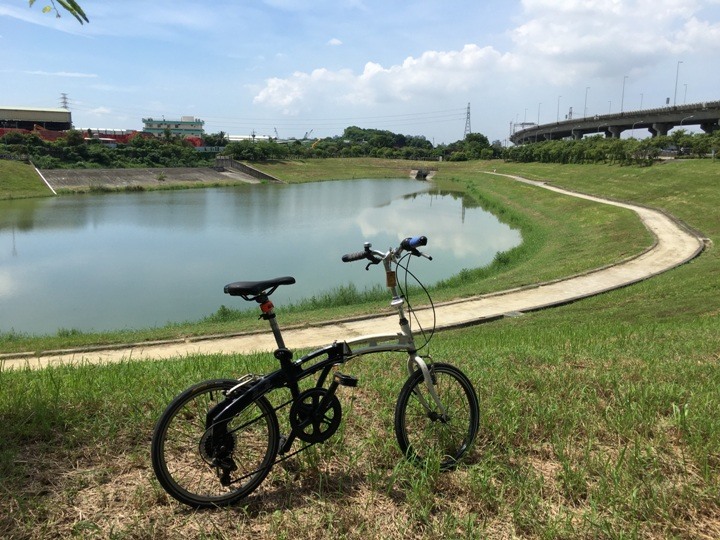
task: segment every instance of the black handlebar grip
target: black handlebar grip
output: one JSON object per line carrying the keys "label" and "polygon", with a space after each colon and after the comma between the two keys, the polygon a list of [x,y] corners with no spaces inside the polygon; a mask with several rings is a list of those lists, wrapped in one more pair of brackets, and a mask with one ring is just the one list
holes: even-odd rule
{"label": "black handlebar grip", "polygon": [[342,261],[345,262],[351,262],[361,260],[366,258],[366,252],[355,252],[357,253],[352,253],[343,255],[342,257]]}
{"label": "black handlebar grip", "polygon": [[427,245],[427,238],[424,236],[416,236],[414,237],[409,237],[404,239],[401,243],[401,247],[406,250],[414,249],[418,247]]}

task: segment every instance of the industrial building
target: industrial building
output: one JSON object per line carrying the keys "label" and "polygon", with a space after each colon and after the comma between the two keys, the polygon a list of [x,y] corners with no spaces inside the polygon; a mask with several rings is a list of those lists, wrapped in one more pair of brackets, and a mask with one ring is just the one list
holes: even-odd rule
{"label": "industrial building", "polygon": [[0,107],[0,128],[18,129],[22,129],[31,131],[40,128],[47,130],[58,131],[64,131],[72,129],[71,111],[62,108],[52,109],[28,108],[13,107],[13,108]]}
{"label": "industrial building", "polygon": [[189,116],[183,116],[178,120],[173,120],[146,118],[141,119],[144,125],[143,131],[158,136],[163,136],[168,130],[171,135],[185,137],[191,136],[196,137],[202,137],[204,134],[204,121],[200,119]]}

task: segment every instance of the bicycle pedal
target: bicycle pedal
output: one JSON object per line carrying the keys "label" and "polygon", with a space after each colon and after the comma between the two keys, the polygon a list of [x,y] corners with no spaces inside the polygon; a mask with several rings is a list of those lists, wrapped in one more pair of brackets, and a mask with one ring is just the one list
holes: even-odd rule
{"label": "bicycle pedal", "polygon": [[349,387],[356,387],[359,381],[357,377],[350,375],[343,374],[338,372],[339,373],[335,373],[334,378],[338,385]]}

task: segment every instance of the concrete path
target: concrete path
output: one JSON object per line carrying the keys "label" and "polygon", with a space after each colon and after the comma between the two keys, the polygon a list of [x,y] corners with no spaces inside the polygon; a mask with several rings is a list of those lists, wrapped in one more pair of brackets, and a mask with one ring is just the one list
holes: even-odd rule
{"label": "concrete path", "polygon": [[[685,263],[698,255],[704,247],[703,239],[661,211],[586,195],[561,189],[544,183],[511,176],[515,180],[563,194],[630,209],[635,212],[657,240],[649,250],[618,264],[552,282],[436,305],[437,329],[444,329],[467,326],[500,318],[509,314],[523,313],[566,303],[638,282]],[[263,332],[216,338],[202,338],[189,341],[124,346],[110,349],[75,351],[43,356],[32,355],[0,356],[0,369],[33,368],[72,363],[104,363],[124,361],[180,357],[193,354],[244,353],[273,350],[275,345],[272,335],[265,327]],[[292,349],[310,348],[369,334],[390,333],[396,329],[397,317],[394,313],[384,316],[284,330],[285,343]],[[418,311],[419,318],[424,327],[431,323],[429,310]]]}

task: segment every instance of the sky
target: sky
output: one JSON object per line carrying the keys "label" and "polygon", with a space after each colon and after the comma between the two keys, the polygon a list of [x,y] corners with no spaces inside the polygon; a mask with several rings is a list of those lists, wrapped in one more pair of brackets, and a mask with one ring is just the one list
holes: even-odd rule
{"label": "sky", "polygon": [[658,107],[720,100],[720,0],[311,0],[215,0],[211,3],[186,0],[128,0],[116,1],[78,0],[91,22],[82,25],[68,13],[58,18],[42,9],[50,0],[39,0],[30,8],[27,0],[0,0],[0,107],[59,108],[65,95],[76,129],[142,129],[142,117],[177,119],[185,115],[205,120],[205,132],[290,138],[341,136],[346,126],[387,130],[407,135],[424,136],[436,145],[463,139],[470,107],[470,130],[504,143],[519,123],[549,123],[571,114],[578,117]]}

